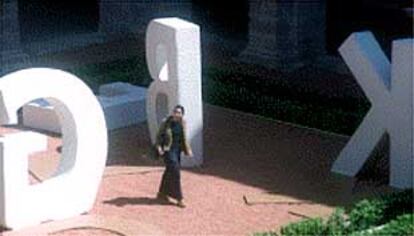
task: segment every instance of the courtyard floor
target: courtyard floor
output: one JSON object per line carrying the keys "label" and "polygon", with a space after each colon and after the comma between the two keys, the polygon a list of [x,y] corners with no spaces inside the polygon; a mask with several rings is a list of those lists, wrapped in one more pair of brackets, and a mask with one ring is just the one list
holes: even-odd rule
{"label": "courtyard floor", "polygon": [[[386,186],[356,181],[352,178],[348,178],[335,175],[330,172],[330,167],[349,137],[332,134],[279,122],[248,114],[210,105],[204,105],[204,163],[202,167],[182,169],[182,182],[185,200],[187,207],[183,209],[171,204],[160,202],[155,199],[163,169],[160,162],[149,159],[146,154],[150,143],[146,123],[109,132],[109,151],[107,165],[94,208],[87,214],[62,221],[50,222],[18,231],[3,231],[0,235],[8,236],[23,235],[55,235],[59,236],[76,235],[250,235],[255,232],[274,230],[283,225],[306,217],[327,216],[338,206],[346,206],[363,197],[384,193],[393,190]],[[46,152],[36,153],[29,158],[30,183],[35,184],[49,177],[56,168],[60,153],[61,140],[59,136],[49,135],[49,146]],[[19,131],[14,127],[0,129],[2,133]]]}

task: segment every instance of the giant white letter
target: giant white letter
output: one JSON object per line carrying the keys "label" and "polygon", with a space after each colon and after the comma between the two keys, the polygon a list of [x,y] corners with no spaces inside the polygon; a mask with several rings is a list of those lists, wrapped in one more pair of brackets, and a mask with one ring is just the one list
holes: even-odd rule
{"label": "giant white letter", "polygon": [[93,206],[105,165],[107,152],[107,134],[104,116],[101,107],[93,93],[81,80],[70,74],[59,70],[38,68],[23,70],[7,75],[0,79],[0,124],[17,124],[17,110],[25,104],[36,99],[43,98],[53,105],[60,120],[63,138],[63,145],[61,161],[54,177],[36,185],[29,185],[27,157],[32,148],[26,148],[27,144],[21,141],[24,136],[20,135],[9,135],[0,140],[0,224],[15,229],[40,223],[47,220],[56,220],[78,215],[88,211]]}
{"label": "giant white letter", "polygon": [[[200,31],[198,26],[189,22],[176,18],[163,18],[151,21],[148,27],[146,35],[146,54],[149,71],[154,80],[149,88],[147,100],[147,120],[152,141],[154,142],[159,125],[160,120],[160,116],[165,116],[175,105],[180,104],[186,108],[185,118],[187,122],[187,134],[194,153],[194,160],[192,161],[186,158],[183,159],[183,166],[201,165],[203,158],[203,126],[201,80],[200,36]],[[159,109],[164,109],[163,114],[159,114],[160,112],[157,106],[163,106]],[[167,104],[161,104],[163,102]]]}
{"label": "giant white letter", "polygon": [[333,171],[346,175],[355,176],[368,158],[383,134],[387,132],[390,137],[390,185],[400,188],[409,188],[413,186],[414,133],[413,68],[414,43],[412,39],[399,40],[393,41],[392,56],[392,66],[372,34],[368,32],[353,33],[338,50],[342,56],[371,102],[371,108],[356,132],[342,151],[333,166]]}

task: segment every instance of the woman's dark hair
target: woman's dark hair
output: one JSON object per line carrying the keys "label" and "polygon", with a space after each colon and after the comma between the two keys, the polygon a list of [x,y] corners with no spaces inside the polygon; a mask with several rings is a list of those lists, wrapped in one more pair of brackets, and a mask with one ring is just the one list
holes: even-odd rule
{"label": "woman's dark hair", "polygon": [[176,105],[174,108],[174,110],[179,109],[181,110],[183,115],[185,114],[185,110],[183,106],[181,105]]}

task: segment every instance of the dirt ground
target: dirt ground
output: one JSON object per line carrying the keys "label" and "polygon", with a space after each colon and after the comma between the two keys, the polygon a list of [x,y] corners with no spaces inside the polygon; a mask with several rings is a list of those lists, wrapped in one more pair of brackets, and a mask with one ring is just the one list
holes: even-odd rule
{"label": "dirt ground", "polygon": [[[164,203],[155,199],[163,169],[160,162],[149,159],[146,154],[150,143],[146,123],[109,132],[109,151],[106,169],[94,207],[88,214],[62,221],[50,222],[18,231],[4,231],[3,235],[159,235],[250,235],[255,232],[274,230],[285,224],[308,217],[329,215],[336,206],[346,206],[363,197],[382,193],[393,190],[385,186],[379,186],[372,183],[356,183],[354,179],[338,176],[330,172],[330,167],[347,141],[348,137],[323,132],[265,119],[260,117],[210,105],[204,105],[204,163],[201,167],[182,169],[182,182],[186,208],[182,209],[171,203]],[[49,135],[49,145],[47,151],[32,155],[29,159],[30,183],[35,184],[49,177],[56,168],[60,154],[61,140],[59,136]],[[0,129],[1,133],[16,132],[21,128],[12,127]]]}

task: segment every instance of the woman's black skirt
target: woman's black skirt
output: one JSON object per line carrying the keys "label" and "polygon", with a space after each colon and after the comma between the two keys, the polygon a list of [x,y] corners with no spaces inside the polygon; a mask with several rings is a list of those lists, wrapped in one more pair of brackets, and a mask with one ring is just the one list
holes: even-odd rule
{"label": "woman's black skirt", "polygon": [[181,152],[180,148],[176,148],[172,147],[169,151],[165,153],[163,157],[166,168],[163,175],[160,187],[159,193],[164,194],[175,199],[180,200],[183,198],[182,193],[180,175],[180,166]]}

